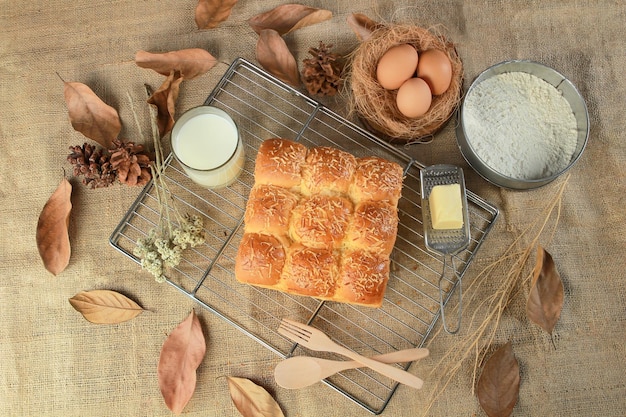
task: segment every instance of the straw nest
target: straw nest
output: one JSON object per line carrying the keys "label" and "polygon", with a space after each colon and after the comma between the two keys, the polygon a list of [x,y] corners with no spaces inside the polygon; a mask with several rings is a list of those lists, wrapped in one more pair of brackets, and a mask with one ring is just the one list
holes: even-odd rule
{"label": "straw nest", "polygon": [[[366,126],[389,142],[404,143],[429,142],[438,130],[442,128],[460,104],[463,78],[463,67],[454,45],[442,36],[424,28],[406,25],[388,25],[374,31],[371,37],[361,43],[352,54],[348,70],[349,97],[350,111],[357,114]],[[407,118],[400,113],[396,105],[396,91],[384,90],[376,80],[376,66],[381,57],[390,47],[406,43],[413,45],[419,52],[435,48],[446,52],[452,64],[452,82],[447,91],[438,96],[434,96],[431,106],[427,113],[417,118]]]}

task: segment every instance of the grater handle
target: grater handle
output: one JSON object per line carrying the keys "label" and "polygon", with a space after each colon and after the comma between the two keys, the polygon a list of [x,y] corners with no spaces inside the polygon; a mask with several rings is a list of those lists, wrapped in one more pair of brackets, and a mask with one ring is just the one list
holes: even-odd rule
{"label": "grater handle", "polygon": [[447,257],[444,253],[443,258],[443,269],[438,282],[439,294],[440,313],[444,329],[447,333],[452,335],[457,334],[461,327],[462,313],[462,283],[461,276],[456,272],[456,268],[454,265],[454,255],[451,255],[452,268],[457,279],[456,285],[453,289],[457,287],[459,296],[459,299],[457,325],[456,329],[450,330],[447,324],[445,313],[445,308],[443,298],[443,292],[441,286],[441,284],[445,275],[446,265],[446,259]]}

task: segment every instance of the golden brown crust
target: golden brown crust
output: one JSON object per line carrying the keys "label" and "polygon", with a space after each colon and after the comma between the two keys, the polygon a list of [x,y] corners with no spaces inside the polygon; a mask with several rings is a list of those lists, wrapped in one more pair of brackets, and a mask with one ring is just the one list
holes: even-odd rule
{"label": "golden brown crust", "polygon": [[338,268],[338,261],[332,250],[309,248],[298,244],[290,247],[282,276],[283,284],[283,290],[287,292],[327,299],[331,298],[335,290],[337,280]]}
{"label": "golden brown crust", "polygon": [[366,200],[388,200],[395,206],[401,196],[401,192],[403,179],[403,172],[402,168],[399,164],[377,157],[357,158],[357,164],[353,180],[349,192],[350,196],[355,203]]}
{"label": "golden brown crust", "polygon": [[305,195],[322,194],[347,194],[356,166],[356,158],[352,155],[344,151],[331,147],[315,147],[310,149],[307,155],[305,163],[302,168],[302,191]]}
{"label": "golden brown crust", "polygon": [[235,274],[238,281],[247,283],[265,286],[272,286],[278,284],[284,265],[286,256],[284,247],[276,237],[268,235],[255,233],[245,233],[240,244],[235,263]]}
{"label": "golden brown crust", "polygon": [[246,232],[253,233],[265,233],[275,235],[288,235],[290,218],[293,210],[298,202],[298,195],[284,188],[271,185],[262,184],[253,187],[248,200],[244,217]]}
{"label": "golden brown crust", "polygon": [[305,145],[285,139],[276,138],[266,140],[260,145],[255,166],[255,184],[269,184],[289,188],[299,187],[301,182],[301,169],[306,159],[307,149]]}
{"label": "golden brown crust", "polygon": [[352,203],[344,197],[319,195],[319,194],[308,198],[304,198],[294,209],[290,224],[290,236],[293,240],[314,248],[325,248],[332,249],[340,247],[346,232],[352,212]]}
{"label": "golden brown crust", "polygon": [[244,233],[235,262],[235,275],[240,282],[293,294],[372,307],[381,306],[389,276],[390,257],[398,231],[398,213],[397,206],[401,193],[403,173],[400,165],[377,157],[357,158],[341,150],[329,147],[317,147],[309,149],[297,143],[283,139],[269,139],[260,146],[255,169],[255,181],[248,200],[244,217]]}
{"label": "golden brown crust", "polygon": [[379,307],[382,303],[386,287],[389,277],[389,268],[390,262],[389,257],[381,254],[364,250],[345,251],[341,260],[339,283],[337,292],[334,297],[350,303]]}
{"label": "golden brown crust", "polygon": [[378,201],[367,200],[356,205],[352,219],[345,240],[345,249],[365,249],[386,255],[390,254],[394,246],[397,234],[398,226],[398,220],[397,209],[386,200]]}

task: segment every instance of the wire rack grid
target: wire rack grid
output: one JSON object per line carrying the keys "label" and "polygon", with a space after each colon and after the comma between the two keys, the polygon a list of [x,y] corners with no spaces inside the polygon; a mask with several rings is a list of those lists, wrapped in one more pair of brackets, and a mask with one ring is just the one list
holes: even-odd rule
{"label": "wire rack grid", "polygon": [[[173,198],[171,202],[179,211],[201,216],[204,221],[206,244],[185,251],[180,265],[168,272],[167,283],[281,357],[302,354],[332,357],[321,353],[307,351],[276,333],[283,316],[310,324],[324,331],[340,344],[368,356],[400,349],[423,346],[440,314],[438,280],[443,264],[442,259],[425,248],[421,218],[420,171],[424,167],[397,148],[381,140],[243,59],[239,58],[233,62],[204,104],[218,107],[229,113],[237,125],[245,145],[246,159],[244,170],[235,183],[219,190],[207,190],[193,183],[170,155],[166,160],[161,175],[166,182]],[[406,171],[402,197],[398,204],[400,222],[396,244],[392,256],[392,270],[382,307],[376,309],[322,301],[238,283],[234,276],[234,261],[243,231],[242,223],[248,194],[253,183],[254,161],[260,142],[271,137],[281,137],[299,141],[308,146],[332,146],[346,150],[358,157],[376,155],[401,164]],[[388,378],[365,369],[356,369],[342,372],[324,380],[325,384],[374,414],[381,414],[399,385]],[[132,253],[137,240],[145,236],[159,222],[159,207],[153,183],[148,183],[110,236],[110,244],[135,262],[141,262]],[[463,276],[498,215],[498,210],[475,194],[468,192],[471,233],[471,244],[454,258],[458,276]],[[446,303],[454,291],[455,282],[448,281],[445,296]],[[410,363],[397,366],[408,370]]]}

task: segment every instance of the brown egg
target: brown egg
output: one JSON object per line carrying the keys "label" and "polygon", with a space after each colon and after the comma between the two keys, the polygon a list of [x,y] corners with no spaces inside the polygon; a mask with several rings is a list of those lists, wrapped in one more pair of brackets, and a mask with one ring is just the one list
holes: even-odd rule
{"label": "brown egg", "polygon": [[433,95],[439,95],[444,93],[450,86],[452,79],[452,66],[450,60],[445,52],[437,49],[431,49],[421,52],[417,70],[417,76],[425,80],[429,86]]}
{"label": "brown egg", "polygon": [[378,61],[376,74],[378,82],[383,88],[391,90],[399,88],[406,80],[414,76],[418,65],[418,54],[416,49],[410,44],[402,44],[389,48]]}
{"label": "brown egg", "polygon": [[396,99],[397,107],[404,116],[411,118],[422,116],[428,111],[432,102],[432,96],[430,88],[424,79],[414,77],[404,82],[398,90]]}

